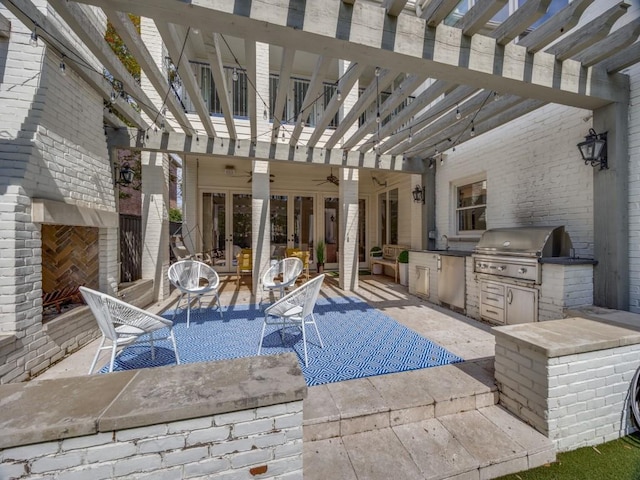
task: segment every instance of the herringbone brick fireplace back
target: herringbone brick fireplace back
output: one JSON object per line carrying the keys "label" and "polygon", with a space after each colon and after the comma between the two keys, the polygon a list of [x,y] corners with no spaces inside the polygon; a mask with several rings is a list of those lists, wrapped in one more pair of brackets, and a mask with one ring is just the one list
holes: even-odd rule
{"label": "herringbone brick fireplace back", "polygon": [[97,289],[99,284],[99,237],[97,228],[89,227],[54,225],[42,225],[42,247],[43,267],[42,271],[43,289],[45,293],[61,290],[67,287],[74,287],[82,285],[92,288]]}

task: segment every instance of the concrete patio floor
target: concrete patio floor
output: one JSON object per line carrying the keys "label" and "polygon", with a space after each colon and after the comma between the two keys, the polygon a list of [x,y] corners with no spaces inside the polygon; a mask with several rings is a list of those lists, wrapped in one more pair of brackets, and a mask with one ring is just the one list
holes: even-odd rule
{"label": "concrete patio floor", "polygon": [[[406,288],[383,276],[360,276],[359,292],[348,294],[360,298],[384,313],[464,359],[463,363],[310,387],[304,406],[304,479],[439,479],[474,480],[487,479],[535,467],[554,460],[556,455],[552,442],[498,406],[498,394],[493,372],[494,339],[490,326],[409,295]],[[85,375],[97,347],[97,340],[42,373],[38,379]],[[238,288],[234,276],[221,277],[220,297],[222,305],[249,303],[260,301],[248,288],[249,279],[245,277]],[[346,295],[338,286],[337,279],[327,275],[321,294],[325,297]],[[172,307],[178,298],[174,291],[168,300],[148,307],[152,311],[159,312]]]}

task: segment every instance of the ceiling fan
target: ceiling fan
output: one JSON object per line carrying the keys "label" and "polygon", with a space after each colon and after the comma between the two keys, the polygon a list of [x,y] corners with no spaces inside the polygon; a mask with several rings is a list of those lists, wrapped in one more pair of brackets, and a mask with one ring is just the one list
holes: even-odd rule
{"label": "ceiling fan", "polygon": [[339,181],[338,177],[334,176],[331,168],[331,173],[324,179],[316,179],[313,181],[321,182],[316,185],[321,185],[327,183],[331,183],[337,186],[339,186]]}
{"label": "ceiling fan", "polygon": [[[247,177],[249,177],[249,179],[247,182],[247,183],[251,183],[252,181],[252,173],[251,171],[247,171]],[[273,183],[274,181],[275,175],[270,173],[269,178],[270,183]]]}

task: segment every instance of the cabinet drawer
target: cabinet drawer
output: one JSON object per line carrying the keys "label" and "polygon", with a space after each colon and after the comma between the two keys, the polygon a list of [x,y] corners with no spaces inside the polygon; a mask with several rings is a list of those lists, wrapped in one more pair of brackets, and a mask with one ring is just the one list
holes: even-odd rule
{"label": "cabinet drawer", "polygon": [[504,311],[502,308],[498,308],[490,305],[481,304],[481,315],[482,317],[499,323],[504,324]]}
{"label": "cabinet drawer", "polygon": [[504,308],[504,296],[503,294],[481,291],[481,302],[483,305],[492,306],[502,309]]}
{"label": "cabinet drawer", "polygon": [[497,283],[481,282],[481,288],[482,292],[492,293],[498,295],[504,295],[504,285],[498,284]]}

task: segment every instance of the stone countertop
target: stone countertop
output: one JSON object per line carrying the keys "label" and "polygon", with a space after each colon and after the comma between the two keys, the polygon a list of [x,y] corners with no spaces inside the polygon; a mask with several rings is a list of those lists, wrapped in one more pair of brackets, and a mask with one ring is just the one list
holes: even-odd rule
{"label": "stone countertop", "polygon": [[274,355],[181,365],[49,380],[33,380],[29,382],[0,385],[0,449],[104,432],[176,421],[301,400],[306,397],[307,387],[296,355],[291,352],[280,355]]}
{"label": "stone countertop", "polygon": [[470,256],[474,253],[472,251],[460,250],[409,250],[410,253],[423,253],[441,255],[463,257]]}
{"label": "stone countertop", "polygon": [[502,337],[545,355],[550,358],[625,346],[640,343],[640,331],[585,318],[576,317],[564,319],[496,327],[492,328],[497,341]]}
{"label": "stone countertop", "polygon": [[576,265],[595,265],[598,263],[597,260],[585,258],[559,257],[543,257],[539,259],[539,263],[544,264],[552,264],[569,265],[567,266]]}

